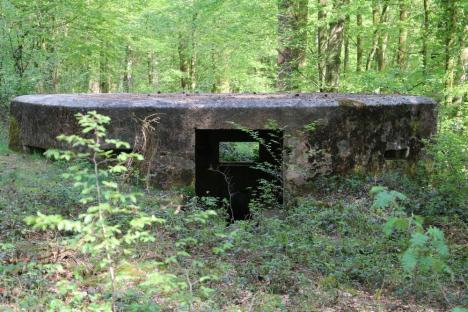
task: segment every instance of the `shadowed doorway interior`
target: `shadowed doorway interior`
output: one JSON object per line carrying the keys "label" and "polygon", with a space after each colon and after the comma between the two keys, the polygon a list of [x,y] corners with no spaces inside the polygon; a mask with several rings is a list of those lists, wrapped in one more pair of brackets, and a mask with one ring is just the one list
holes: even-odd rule
{"label": "shadowed doorway interior", "polygon": [[[195,154],[196,171],[195,188],[197,196],[208,196],[226,199],[229,206],[228,212],[231,220],[244,220],[250,217],[249,204],[252,197],[258,190],[259,180],[263,179],[276,186],[275,189],[282,190],[282,162],[283,132],[278,130],[257,130],[247,131],[235,129],[196,129]],[[280,203],[282,203],[282,193],[276,195]],[[269,171],[275,167],[274,174]]]}

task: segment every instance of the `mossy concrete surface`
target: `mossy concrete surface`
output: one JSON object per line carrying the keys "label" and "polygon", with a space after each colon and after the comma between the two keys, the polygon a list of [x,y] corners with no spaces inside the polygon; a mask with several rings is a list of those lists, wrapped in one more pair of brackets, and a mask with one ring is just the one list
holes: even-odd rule
{"label": "mossy concrete surface", "polygon": [[284,166],[283,173],[284,185],[295,193],[306,192],[306,183],[318,175],[329,174],[343,174],[357,169],[365,171],[379,170],[385,165],[385,154],[404,154],[404,160],[411,162],[421,158],[422,140],[430,137],[436,131],[436,102],[426,97],[399,95],[318,94],[165,94],[78,94],[21,96],[11,102],[10,147],[16,150],[26,147],[42,148],[61,147],[56,138],[60,133],[71,134],[79,131],[74,114],[94,110],[111,117],[112,121],[109,130],[109,136],[133,143],[142,130],[139,121],[150,115],[156,114],[160,117],[151,144],[148,148],[158,151],[147,165],[154,184],[164,188],[169,188],[174,185],[191,185],[195,178],[195,129],[232,129],[240,126],[252,129],[265,129],[274,122],[284,130]]}
{"label": "mossy concrete surface", "polygon": [[8,147],[13,150],[16,151],[20,151],[22,150],[21,129],[19,124],[16,118],[12,116],[10,116],[9,121],[9,140]]}

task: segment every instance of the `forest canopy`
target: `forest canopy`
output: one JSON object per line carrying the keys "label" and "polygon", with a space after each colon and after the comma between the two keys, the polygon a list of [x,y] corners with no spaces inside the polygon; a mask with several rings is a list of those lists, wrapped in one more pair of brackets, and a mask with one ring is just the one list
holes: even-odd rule
{"label": "forest canopy", "polygon": [[[467,311],[468,127],[468,0],[0,0],[0,311]],[[82,133],[60,133],[60,146],[70,144],[69,150],[46,150],[18,144],[18,150],[31,151],[31,155],[12,152],[14,140],[22,135],[18,120],[33,133],[31,123],[66,132],[73,120],[60,113],[58,122],[41,122],[33,109],[30,118],[14,118],[15,102],[8,117],[11,100],[17,95],[53,93],[144,93],[135,98],[180,93],[258,93],[291,92],[280,96],[301,99],[300,92],[327,92],[425,95],[437,101],[436,114],[424,115],[413,109],[402,117],[412,130],[405,131],[423,149],[422,158],[408,162],[409,147],[382,151],[382,170],[357,170],[348,174],[318,175],[305,180],[307,191],[283,203],[282,160],[276,168],[257,163],[266,149],[255,130],[238,127],[251,136],[244,142],[223,142],[215,147],[216,162],[261,168],[282,183],[258,179],[251,200],[242,200],[249,210],[243,221],[234,219],[230,179],[223,173],[228,194],[227,198],[197,197],[194,185],[161,190],[151,185],[152,172],[138,163],[157,154],[158,148],[146,148],[146,143],[159,140],[156,124],[167,116],[150,115],[141,120],[142,139],[131,144],[106,135],[112,118],[92,110],[74,115]],[[321,120],[312,120],[297,132],[309,142],[288,138],[289,144],[301,147],[298,171],[311,170],[302,165],[324,152],[310,144]],[[379,116],[366,129],[379,137],[386,117],[381,109],[370,110]],[[423,118],[432,133],[437,115],[437,132],[422,141],[414,134]],[[341,112],[361,111],[362,106],[336,107]],[[268,130],[281,130],[275,120],[268,120]],[[349,130],[342,133],[352,137],[368,131]],[[371,155],[374,151],[366,144],[356,144]],[[292,153],[286,143],[277,154]],[[329,133],[337,133],[337,122],[331,123]],[[185,159],[174,157],[180,164]]]}
{"label": "forest canopy", "polygon": [[37,1],[21,0],[1,0],[0,8],[0,93],[4,101],[17,94],[37,93],[104,92],[269,92],[281,90],[404,93],[429,95],[448,103],[455,102],[459,104],[466,91],[467,49],[466,2],[455,0],[375,0],[371,1],[351,0],[147,0],[130,1],[92,0]]}

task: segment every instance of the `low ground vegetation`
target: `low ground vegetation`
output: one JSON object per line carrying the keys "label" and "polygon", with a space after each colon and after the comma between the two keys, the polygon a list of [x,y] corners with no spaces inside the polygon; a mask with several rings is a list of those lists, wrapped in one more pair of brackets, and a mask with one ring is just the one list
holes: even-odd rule
{"label": "low ground vegetation", "polygon": [[[111,310],[126,311],[441,311],[462,311],[466,303],[466,218],[456,207],[464,202],[462,193],[458,200],[436,202],[444,198],[445,190],[432,188],[428,181],[416,176],[410,177],[396,171],[373,176],[356,175],[318,179],[312,183],[314,191],[274,214],[263,213],[261,201],[254,201],[252,220],[227,223],[226,209],[214,198],[196,198],[191,189],[167,191],[145,190],[134,184],[120,184],[116,176],[108,175],[108,199],[122,196],[126,199],[118,203],[110,199],[104,221],[97,219],[94,199],[83,200],[87,195],[77,181],[64,179],[62,175],[71,165],[65,161],[51,161],[38,154],[24,155],[11,152],[1,140],[0,149],[0,305],[2,310],[95,311]],[[114,231],[112,235],[98,234],[102,226]],[[434,179],[440,177],[443,171],[437,171]],[[106,257],[109,252],[106,248],[111,248],[111,259]]]}
{"label": "low ground vegetation", "polygon": [[[0,8],[0,72],[0,311],[19,311],[245,311],[466,311],[468,172],[467,93],[466,1],[415,0],[411,1],[334,1],[245,0],[51,1],[2,0]],[[101,222],[94,220],[93,202],[83,203],[83,189],[73,187],[74,182],[61,177],[71,164],[44,159],[42,154],[22,155],[7,149],[8,110],[11,99],[18,95],[40,93],[100,92],[313,92],[323,91],[413,94],[430,96],[439,102],[438,134],[426,144],[428,157],[406,174],[394,169],[373,176],[355,175],[312,180],[311,192],[277,213],[266,213],[274,205],[267,184],[252,204],[253,219],[228,224],[224,207],[212,198],[196,198],[190,188],[163,192],[140,185],[137,177],[123,181],[113,176],[108,180],[123,196],[141,192],[131,207],[119,205]],[[81,248],[78,224],[89,229],[107,227],[122,232],[109,236],[90,231],[88,246],[94,245],[99,252]],[[131,243],[122,239],[132,222],[138,228]],[[54,217],[39,226],[37,212]],[[113,245],[110,262],[101,248]],[[226,160],[247,160],[228,152]],[[152,224],[135,222],[138,217],[148,217]],[[139,234],[152,239],[141,242]],[[313,122],[307,130],[315,131]]]}

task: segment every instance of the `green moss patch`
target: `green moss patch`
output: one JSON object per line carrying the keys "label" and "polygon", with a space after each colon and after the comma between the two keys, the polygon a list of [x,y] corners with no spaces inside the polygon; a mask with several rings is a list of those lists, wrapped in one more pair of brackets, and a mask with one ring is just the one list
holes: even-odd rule
{"label": "green moss patch", "polygon": [[9,120],[9,148],[16,151],[20,151],[22,147],[21,132],[20,126],[18,122],[14,117],[10,117]]}

